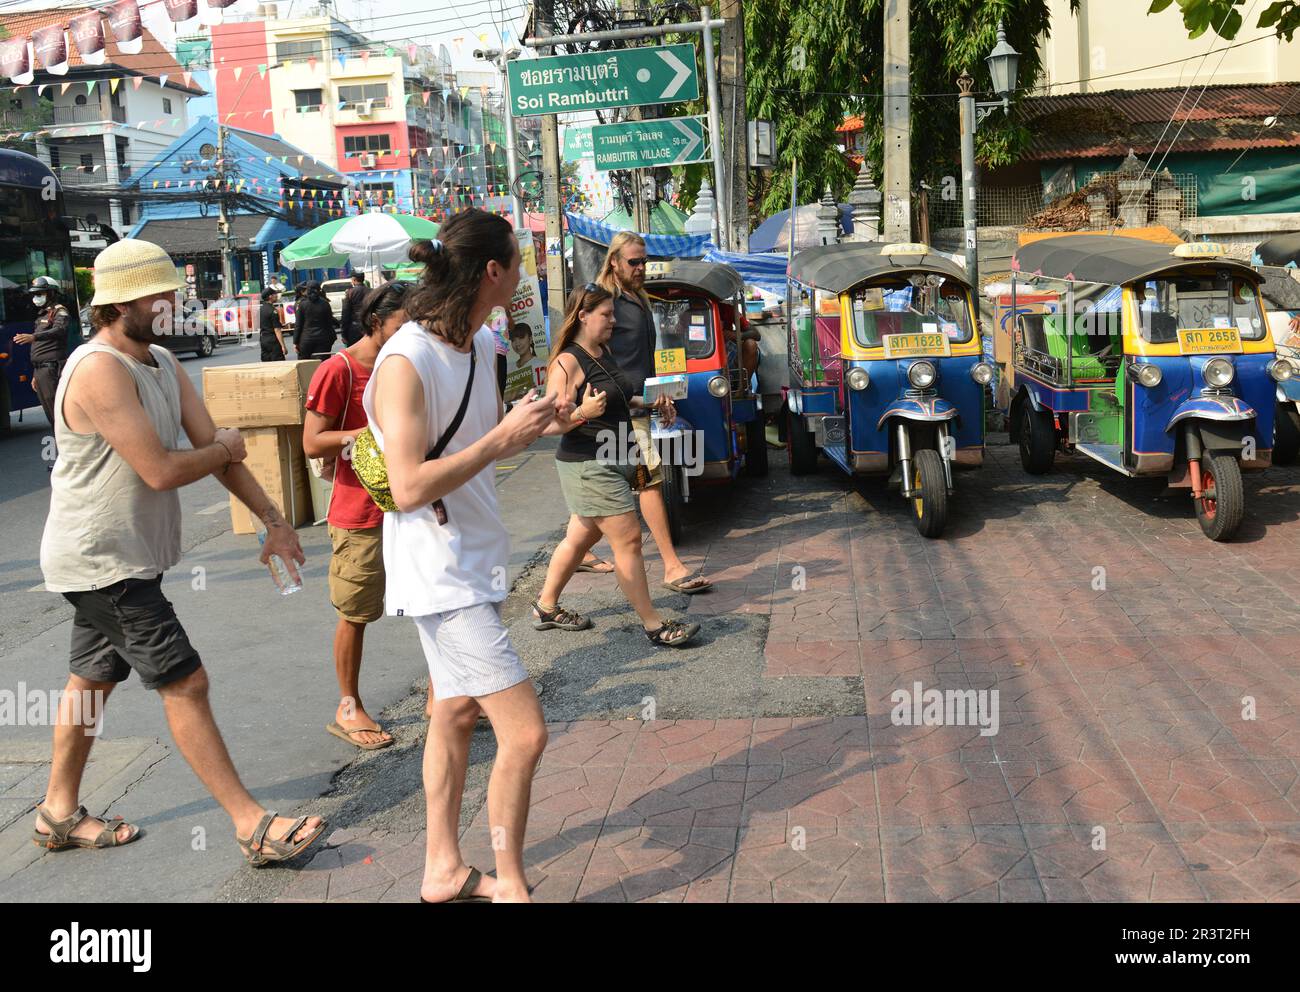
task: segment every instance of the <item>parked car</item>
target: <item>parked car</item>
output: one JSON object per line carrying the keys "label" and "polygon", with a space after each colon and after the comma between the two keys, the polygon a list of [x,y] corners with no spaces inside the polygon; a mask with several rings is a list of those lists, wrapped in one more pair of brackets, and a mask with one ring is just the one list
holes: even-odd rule
{"label": "parked car", "polygon": [[353,285],[350,278],[324,280],[321,284],[322,293],[329,303],[335,318],[341,320],[344,297],[347,291]]}
{"label": "parked car", "polygon": [[[217,328],[204,301],[195,299],[181,301],[181,326],[172,334],[162,336],[158,342],[176,354],[191,352],[201,358],[209,357],[215,352],[218,342]],[[88,340],[92,335],[90,319],[90,305],[83,307],[79,314],[83,340]]]}

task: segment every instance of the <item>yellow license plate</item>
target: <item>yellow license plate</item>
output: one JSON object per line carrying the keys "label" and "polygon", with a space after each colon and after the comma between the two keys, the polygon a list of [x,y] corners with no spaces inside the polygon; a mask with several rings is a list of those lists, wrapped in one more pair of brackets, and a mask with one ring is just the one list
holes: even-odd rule
{"label": "yellow license plate", "polygon": [[654,354],[656,375],[665,375],[686,373],[686,352],[684,348],[664,349],[656,350]]}
{"label": "yellow license plate", "polygon": [[1235,328],[1207,328],[1179,329],[1177,333],[1180,353],[1185,355],[1200,354],[1242,353],[1242,345],[1239,330]]}
{"label": "yellow license plate", "polygon": [[950,341],[944,333],[910,333],[910,334],[885,335],[883,343],[885,358],[901,358],[931,356],[946,357],[950,355]]}

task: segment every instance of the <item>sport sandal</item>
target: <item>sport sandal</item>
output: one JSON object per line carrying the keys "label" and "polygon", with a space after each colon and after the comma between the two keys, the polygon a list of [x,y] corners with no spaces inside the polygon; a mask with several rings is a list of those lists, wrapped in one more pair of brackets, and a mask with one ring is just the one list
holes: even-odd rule
{"label": "sport sandal", "polygon": [[[105,827],[93,838],[76,837],[70,834],[83,820],[90,818],[85,806],[79,806],[72,814],[62,819],[53,818],[42,803],[37,805],[36,810],[38,817],[50,830],[47,835],[34,828],[32,838],[34,843],[51,851],[69,848],[83,848],[98,849],[125,845],[139,838],[143,832],[137,825],[125,823],[121,816],[92,818],[103,820]],[[130,828],[130,835],[124,840],[118,840],[117,832],[123,825]]]}
{"label": "sport sandal", "polygon": [[696,623],[685,623],[675,620],[668,620],[660,627],[653,631],[646,630],[645,634],[650,641],[657,646],[666,646],[679,647],[691,640],[700,631],[700,625]]}
{"label": "sport sandal", "polygon": [[557,604],[553,610],[547,611],[543,610],[539,601],[534,601],[531,608],[535,611],[534,628],[538,630],[559,629],[569,631],[580,631],[591,627],[592,623],[589,618],[562,608]]}
{"label": "sport sandal", "polygon": [[323,819],[317,828],[302,841],[293,841],[294,837],[307,821],[307,816],[298,817],[280,839],[273,839],[265,836],[277,815],[277,811],[266,811],[249,839],[236,838],[245,857],[253,867],[262,867],[269,864],[287,861],[301,853],[321,836],[329,823]]}

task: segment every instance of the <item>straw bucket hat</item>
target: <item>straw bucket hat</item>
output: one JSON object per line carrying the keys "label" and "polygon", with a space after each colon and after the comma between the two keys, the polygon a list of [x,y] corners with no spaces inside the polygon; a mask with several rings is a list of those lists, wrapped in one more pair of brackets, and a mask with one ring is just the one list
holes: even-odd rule
{"label": "straw bucket hat", "polygon": [[123,239],[107,247],[96,257],[93,270],[95,292],[90,305],[97,306],[114,303],[125,303],[153,295],[178,290],[182,284],[171,257],[160,246],[138,239]]}

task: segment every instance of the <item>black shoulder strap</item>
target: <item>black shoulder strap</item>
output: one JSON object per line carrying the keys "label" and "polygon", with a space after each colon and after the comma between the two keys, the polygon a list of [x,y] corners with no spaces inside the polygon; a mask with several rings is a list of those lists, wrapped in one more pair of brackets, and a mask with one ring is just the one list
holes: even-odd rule
{"label": "black shoulder strap", "polygon": [[466,387],[458,409],[452,421],[429,454],[426,460],[432,460],[439,457],[460,426],[466,413],[472,390],[475,374],[477,344],[473,344],[470,353],[470,367]]}

